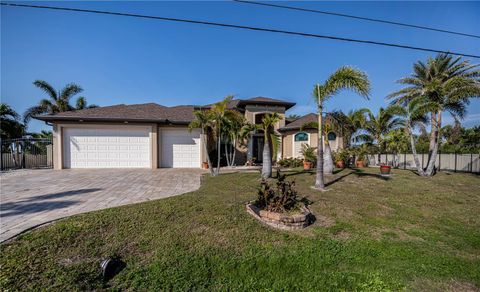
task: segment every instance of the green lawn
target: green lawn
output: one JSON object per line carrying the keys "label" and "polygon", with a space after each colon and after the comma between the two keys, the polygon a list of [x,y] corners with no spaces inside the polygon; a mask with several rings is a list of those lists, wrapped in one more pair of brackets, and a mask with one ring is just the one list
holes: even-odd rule
{"label": "green lawn", "polygon": [[[163,288],[169,290],[364,290],[372,291],[395,290],[476,290],[480,288],[480,176],[469,174],[451,174],[441,173],[432,178],[422,178],[409,171],[395,170],[391,179],[385,180],[376,175],[377,168],[360,171],[344,170],[327,179],[332,182],[327,192],[317,192],[310,188],[314,181],[314,173],[292,172],[287,179],[296,179],[298,192],[313,202],[311,208],[318,219],[315,224],[302,231],[291,232],[274,230],[262,225],[245,212],[245,202],[255,198],[260,175],[256,173],[226,174],[216,178],[205,176],[202,187],[195,192],[171,198],[84,214],[67,219],[23,235],[13,242],[1,246],[1,263],[0,290],[50,290],[119,289],[142,290]],[[99,264],[102,258],[112,255],[119,256],[128,264],[123,271],[107,283],[103,283],[99,275]]]}

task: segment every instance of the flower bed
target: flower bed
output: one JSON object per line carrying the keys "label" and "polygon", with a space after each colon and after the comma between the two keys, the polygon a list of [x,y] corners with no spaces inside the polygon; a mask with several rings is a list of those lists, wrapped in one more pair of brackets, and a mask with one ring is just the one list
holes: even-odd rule
{"label": "flower bed", "polygon": [[253,204],[251,203],[246,204],[247,212],[261,222],[269,226],[280,229],[285,230],[296,230],[305,228],[313,222],[313,215],[309,209],[305,206],[301,207],[298,214],[287,214],[283,213],[273,212],[262,210]]}

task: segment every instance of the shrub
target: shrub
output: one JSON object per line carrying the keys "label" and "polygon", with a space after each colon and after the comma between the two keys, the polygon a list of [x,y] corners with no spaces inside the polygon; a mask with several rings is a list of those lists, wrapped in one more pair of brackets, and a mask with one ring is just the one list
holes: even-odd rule
{"label": "shrub", "polygon": [[302,159],[298,158],[286,158],[278,161],[277,162],[278,165],[282,167],[289,167],[293,168],[302,166]]}
{"label": "shrub", "polygon": [[266,180],[262,180],[260,188],[258,190],[258,196],[255,205],[261,209],[274,212],[284,212],[292,210],[298,208],[299,201],[297,198],[297,192],[294,188],[295,184],[294,180],[290,182],[285,180],[285,175],[279,173],[275,186],[271,186]]}

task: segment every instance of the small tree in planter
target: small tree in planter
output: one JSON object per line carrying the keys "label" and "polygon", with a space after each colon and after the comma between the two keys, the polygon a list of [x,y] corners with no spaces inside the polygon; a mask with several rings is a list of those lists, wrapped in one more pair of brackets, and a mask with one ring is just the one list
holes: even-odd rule
{"label": "small tree in planter", "polygon": [[357,156],[356,163],[356,167],[361,168],[365,167],[366,165],[366,154],[365,150],[361,149],[359,149]]}
{"label": "small tree in planter", "polygon": [[267,180],[263,179],[257,194],[257,199],[247,205],[247,211],[258,220],[268,225],[273,227],[287,230],[300,229],[305,227],[312,223],[315,219],[303,200],[299,200],[297,191],[295,189],[295,181],[287,181],[285,176],[279,173],[275,184],[270,184]]}
{"label": "small tree in planter", "polygon": [[307,170],[312,169],[316,161],[316,154],[314,148],[306,144],[304,144],[302,145],[301,154],[302,154],[304,158],[303,165],[305,170]]}

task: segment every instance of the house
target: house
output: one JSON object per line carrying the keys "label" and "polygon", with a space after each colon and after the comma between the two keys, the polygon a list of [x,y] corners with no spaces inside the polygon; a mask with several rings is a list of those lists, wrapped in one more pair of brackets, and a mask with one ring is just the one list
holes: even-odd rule
{"label": "house", "polygon": [[[188,124],[194,119],[193,110],[210,108],[210,105],[202,106],[183,105],[170,107],[152,103],[128,105],[124,104],[65,112],[49,115],[36,116],[36,119],[44,121],[53,126],[53,160],[55,169],[76,168],[199,168],[206,157],[199,129],[189,131]],[[316,148],[318,134],[312,129],[300,131],[301,124],[317,119],[315,114],[309,114],[291,122],[282,119],[275,128],[282,136],[282,145],[277,158],[300,157],[301,144],[306,143]],[[261,123],[264,114],[276,112],[285,118],[285,112],[296,104],[295,103],[264,97],[257,97],[248,99],[235,99],[227,106],[244,114],[247,121],[256,124]],[[247,159],[255,157],[261,163],[264,139],[262,133],[253,133],[247,147],[237,146],[238,155],[236,161],[237,165],[243,165]],[[333,132],[328,135],[333,150],[341,148],[342,140]]]}

